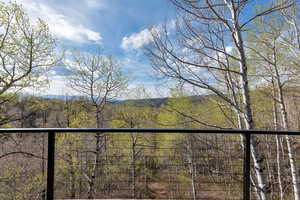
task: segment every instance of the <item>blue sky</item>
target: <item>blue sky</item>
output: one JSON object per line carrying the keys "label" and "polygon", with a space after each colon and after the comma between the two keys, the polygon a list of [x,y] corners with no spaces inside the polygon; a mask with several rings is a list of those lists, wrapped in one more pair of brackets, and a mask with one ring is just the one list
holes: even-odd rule
{"label": "blue sky", "polygon": [[[151,42],[151,36],[149,31],[151,27],[156,28],[162,24],[167,23],[170,28],[174,27],[175,9],[168,0],[14,0],[18,3],[23,5],[24,9],[28,14],[32,20],[42,18],[49,25],[50,31],[59,39],[59,44],[63,46],[67,49],[72,49],[76,48],[86,52],[100,44],[103,48],[105,54],[111,54],[117,58],[124,71],[130,75],[129,89],[143,85],[151,97],[168,96],[168,88],[160,85],[166,83],[159,83],[154,79],[151,67],[147,59],[143,54],[143,47]],[[46,94],[59,95],[72,94],[72,92],[67,88],[64,75],[66,68],[59,66],[55,66],[49,74],[50,82],[50,86],[41,91],[37,91],[30,89],[26,91],[37,95]],[[245,16],[251,15],[254,6],[258,3],[267,3],[271,0],[253,0],[251,4],[246,8]],[[131,95],[126,95],[121,98],[131,98]]]}
{"label": "blue sky", "polygon": [[[51,31],[58,39],[60,44],[67,49],[79,48],[82,51],[87,51],[99,44],[103,47],[104,53],[114,55],[119,61],[124,71],[131,74],[130,89],[143,84],[149,91],[151,96],[155,96],[166,95],[156,93],[155,88],[158,88],[155,84],[155,80],[150,77],[152,70],[147,60],[143,55],[142,47],[151,41],[149,32],[149,28],[157,26],[163,23],[170,22],[175,15],[175,11],[168,1],[164,0],[62,0],[16,0],[17,4],[22,4],[25,10],[33,20],[41,17],[49,26]],[[64,95],[67,90],[64,80],[63,73],[66,70],[62,67],[54,67],[50,74],[50,87],[42,91],[43,93]],[[31,92],[36,93],[41,92],[32,90]]]}

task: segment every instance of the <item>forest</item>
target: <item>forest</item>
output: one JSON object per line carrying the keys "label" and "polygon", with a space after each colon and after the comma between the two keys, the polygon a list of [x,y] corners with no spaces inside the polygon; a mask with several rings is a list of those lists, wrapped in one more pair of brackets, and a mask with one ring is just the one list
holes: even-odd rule
{"label": "forest", "polygon": [[[105,54],[99,45],[89,51],[75,49],[66,51],[60,49],[58,39],[52,34],[46,22],[41,19],[33,22],[20,4],[0,2],[0,128],[145,128],[204,129],[230,129],[253,130],[300,131],[300,76],[300,3],[296,0],[273,0],[260,2],[251,0],[169,0],[170,5],[177,10],[177,18],[170,23],[150,28],[151,42],[144,47],[144,53],[157,77],[167,82],[175,83],[169,89],[169,97],[151,98],[142,85],[132,89],[129,76],[123,70],[116,56]],[[110,199],[119,198],[142,199],[243,199],[243,156],[245,135],[168,133],[57,133],[55,150],[55,199]],[[289,199],[300,200],[300,182],[299,178],[300,152],[300,136],[266,134],[251,136],[251,198],[262,200],[284,200]],[[47,171],[47,133],[2,133],[0,137],[0,200],[45,199]],[[66,95],[62,98],[29,95],[23,92],[28,88],[45,87],[50,81],[46,75],[54,66],[62,66],[69,70],[65,75],[67,86],[80,95]],[[121,95],[128,93],[130,88],[134,99],[120,99]]]}

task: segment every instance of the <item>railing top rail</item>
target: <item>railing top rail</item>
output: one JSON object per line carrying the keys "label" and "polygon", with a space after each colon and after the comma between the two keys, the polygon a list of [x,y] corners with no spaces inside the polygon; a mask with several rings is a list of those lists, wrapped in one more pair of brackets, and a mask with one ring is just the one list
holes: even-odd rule
{"label": "railing top rail", "polygon": [[140,133],[148,132],[155,133],[200,133],[198,134],[204,133],[227,134],[263,134],[286,135],[300,135],[300,131],[285,131],[263,130],[252,130],[230,129],[166,129],[144,128],[5,128],[7,129],[2,128],[1,130],[0,128],[0,133],[32,133],[51,132],[55,132],[59,133],[66,132],[78,133],[89,132],[98,132],[115,133],[119,133],[124,132],[131,133],[135,132]]}

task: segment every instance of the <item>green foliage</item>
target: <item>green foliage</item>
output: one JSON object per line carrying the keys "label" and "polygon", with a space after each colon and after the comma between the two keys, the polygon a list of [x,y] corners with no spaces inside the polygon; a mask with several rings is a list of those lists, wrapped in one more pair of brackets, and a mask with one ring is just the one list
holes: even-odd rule
{"label": "green foliage", "polygon": [[21,6],[13,2],[7,3],[0,2],[0,27],[1,31],[0,38],[0,50],[1,54],[0,61],[0,95],[6,92],[13,87],[20,89],[30,86],[36,86],[45,83],[47,80],[44,75],[48,68],[54,65],[56,61],[54,49],[55,51],[56,42],[55,38],[52,36],[46,23],[39,18],[35,23],[31,23],[30,19]]}
{"label": "green foliage", "polygon": [[59,158],[56,165],[57,166],[56,171],[57,171],[56,175],[56,179],[63,184],[71,198],[75,194],[76,194],[78,190],[79,184],[83,176],[82,166],[84,162],[80,158],[80,149],[82,149],[82,136],[79,134],[62,133],[57,135],[57,142],[56,146],[58,150],[57,154]]}
{"label": "green foliage", "polygon": [[127,104],[129,105],[124,104],[126,105],[121,105],[117,107],[114,113],[115,116],[111,123],[111,127],[118,128],[141,128],[154,127],[155,125],[156,112],[155,109],[150,107],[150,105],[135,105]]}

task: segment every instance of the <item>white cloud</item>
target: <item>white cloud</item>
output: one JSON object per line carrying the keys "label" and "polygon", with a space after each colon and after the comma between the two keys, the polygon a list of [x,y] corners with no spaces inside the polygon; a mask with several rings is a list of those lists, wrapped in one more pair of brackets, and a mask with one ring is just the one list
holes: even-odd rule
{"label": "white cloud", "polygon": [[151,30],[153,30],[154,29],[148,30],[150,29],[145,29],[138,33],[134,33],[128,37],[123,37],[121,45],[121,49],[122,48],[126,50],[127,49],[137,49],[142,47],[143,46],[148,44],[153,41],[153,36],[152,38]]}
{"label": "white cloud", "polygon": [[72,60],[68,58],[64,58],[63,62],[65,67],[66,67],[66,69],[71,71],[75,70],[77,70],[73,67],[76,66],[74,62]]}
{"label": "white cloud", "polygon": [[[147,28],[137,33],[134,33],[129,36],[127,36],[123,37],[121,45],[121,48],[125,50],[134,49],[138,49],[152,42],[153,40],[153,38],[152,33],[160,35],[161,32],[163,28],[163,25],[161,24],[156,26],[155,26],[152,28]],[[169,34],[175,29],[176,25],[176,21],[174,20],[170,20],[165,26],[168,31],[167,34]]]}
{"label": "white cloud", "polygon": [[[158,84],[156,83],[155,82],[146,84],[143,82],[136,81],[129,84],[128,92],[123,94],[123,95],[119,98],[124,100],[127,99],[136,99],[155,98],[161,98],[169,96],[169,88]],[[143,89],[143,91],[139,91],[142,89]]]}
{"label": "white cloud", "polygon": [[59,38],[65,39],[77,42],[85,43],[90,41],[99,43],[102,39],[101,34],[97,32],[90,29],[74,19],[63,14],[59,12],[53,8],[37,0],[17,0],[17,3],[21,3],[24,8],[31,18],[35,19],[40,18],[44,20],[49,26],[51,32]]}
{"label": "white cloud", "polygon": [[[169,88],[165,85],[158,84],[158,83],[154,81],[152,82],[146,83],[142,81],[133,81],[135,82],[130,82],[129,85],[128,90],[122,92],[118,98],[123,100],[127,99],[148,98],[156,98],[167,97],[169,94]],[[78,95],[78,96],[82,95],[82,94],[68,87],[66,78],[64,76],[56,75],[51,75],[48,77],[49,81],[49,85],[48,85],[44,87],[32,87],[24,89],[23,92],[32,95],[39,96],[44,95],[42,96],[49,95]],[[144,94],[140,94],[136,92],[138,88],[142,86],[146,89]]]}
{"label": "white cloud", "polygon": [[170,31],[174,30],[176,27],[176,20],[174,19],[172,20],[170,20],[167,24],[167,29]]}
{"label": "white cloud", "polygon": [[231,53],[233,51],[234,47],[232,46],[227,46],[225,49],[225,50],[227,53]]}
{"label": "white cloud", "polygon": [[62,76],[50,75],[52,76],[48,77],[49,81],[49,84],[45,85],[42,87],[28,87],[22,90],[22,94],[23,93],[36,96],[56,95],[60,95],[73,94],[67,86],[65,81]]}
{"label": "white cloud", "polygon": [[45,92],[48,95],[65,95],[66,93],[70,93],[70,91],[68,87],[66,86],[66,82],[65,77],[61,76],[51,76],[53,77],[49,77],[50,81],[50,82],[49,86]]}

